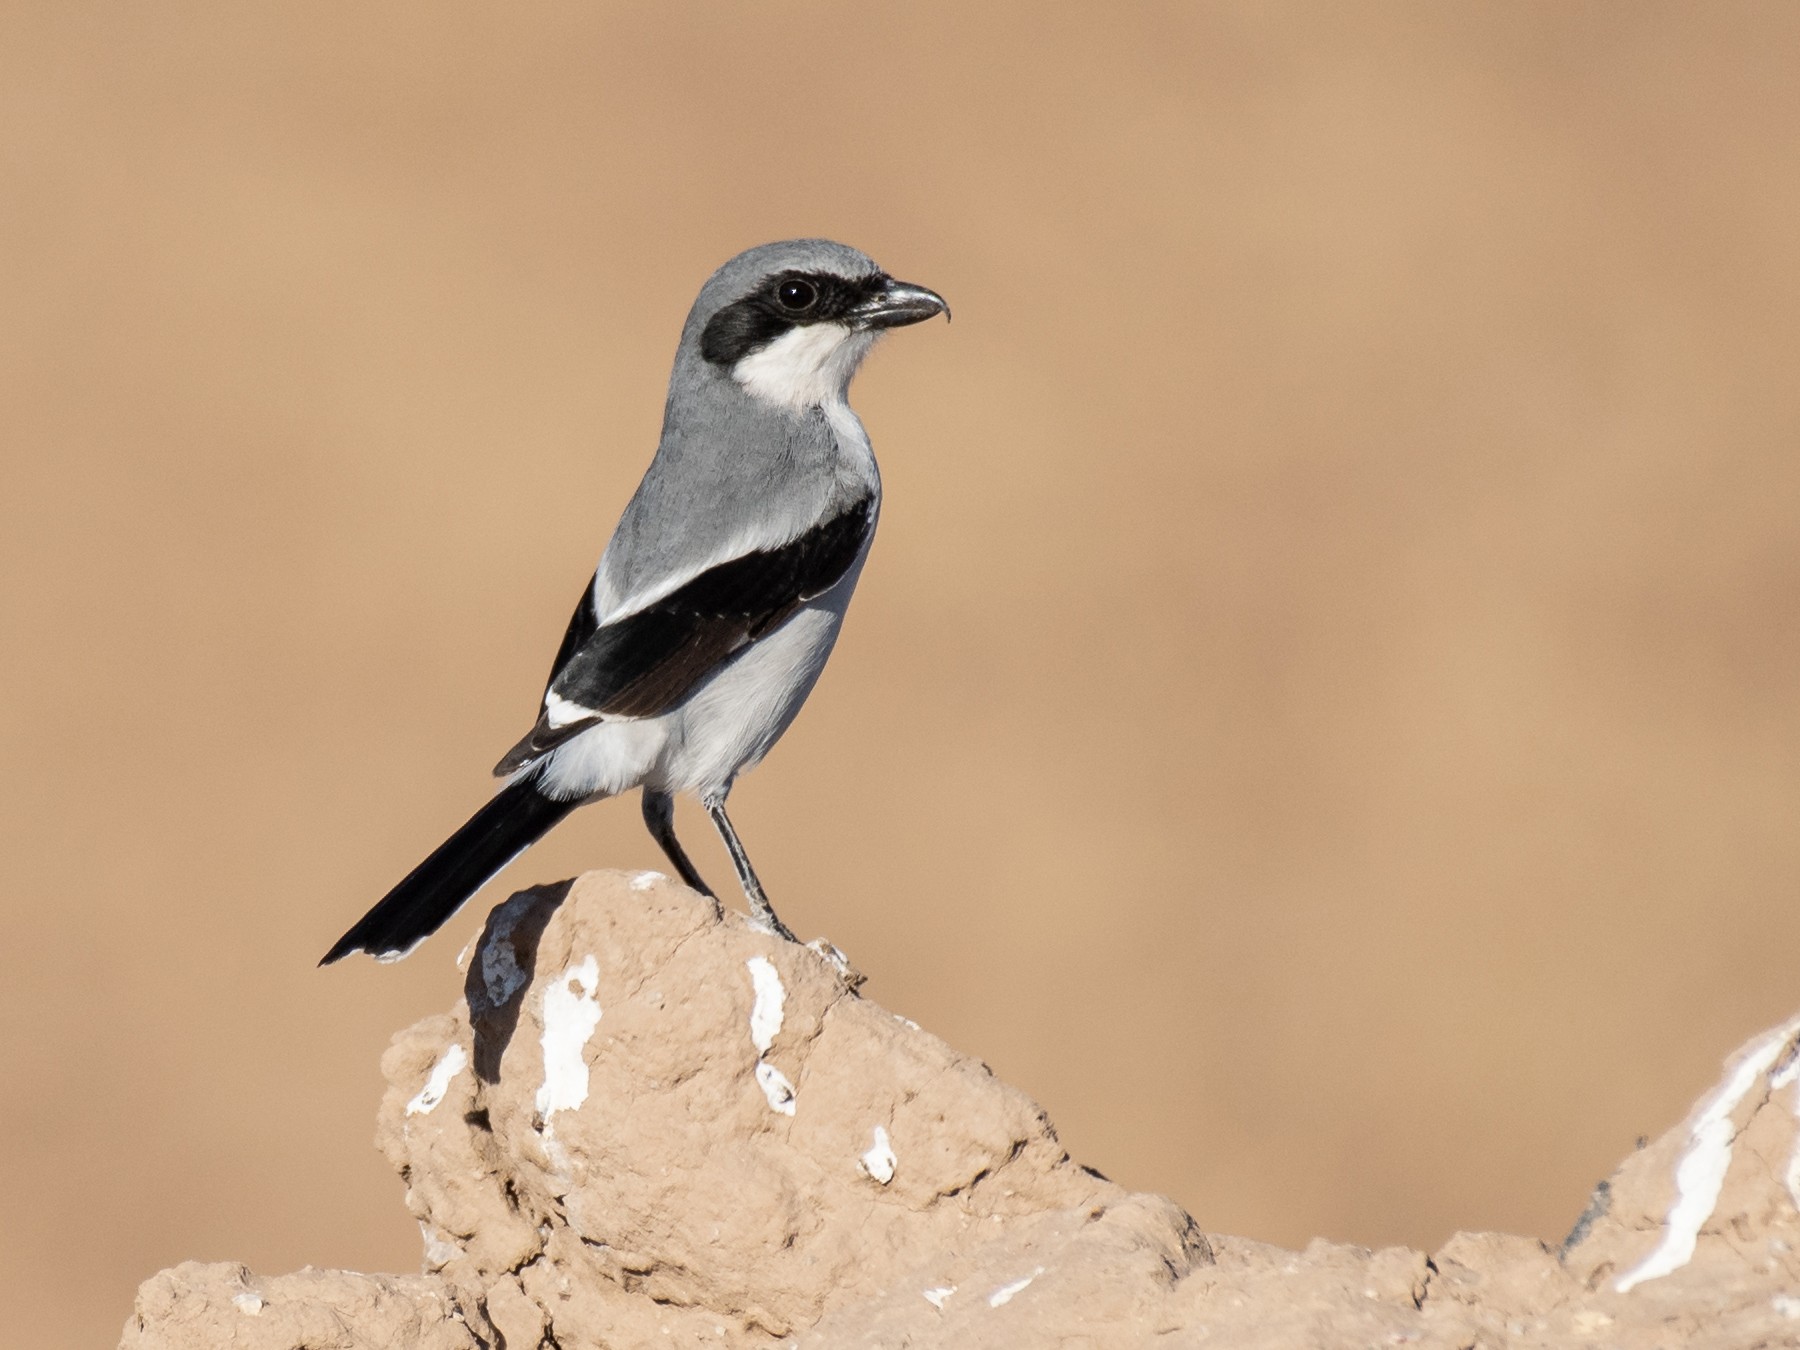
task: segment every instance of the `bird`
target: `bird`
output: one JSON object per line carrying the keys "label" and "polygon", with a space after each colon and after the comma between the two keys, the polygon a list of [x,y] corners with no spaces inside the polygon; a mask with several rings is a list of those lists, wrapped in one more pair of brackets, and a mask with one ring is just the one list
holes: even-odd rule
{"label": "bird", "polygon": [[864,252],[826,239],[796,239],[756,246],[730,259],[704,282],[680,333],[656,452],[615,527],[562,638],[532,727],[494,767],[504,782],[490,800],[342,935],[319,964],[360,951],[386,962],[404,957],[444,924],[495,875],[579,806],[640,789],[643,822],[685,884],[718,901],[675,835],[675,795],[696,796],[727,850],[756,927],[786,940],[798,940],[776,914],[725,809],[734,781],[761,761],[799,712],[832,651],[874,536],[881,507],[881,479],[869,437],[847,398],[851,381],[873,345],[888,330],[951,314],[943,297],[928,288],[893,279]]}

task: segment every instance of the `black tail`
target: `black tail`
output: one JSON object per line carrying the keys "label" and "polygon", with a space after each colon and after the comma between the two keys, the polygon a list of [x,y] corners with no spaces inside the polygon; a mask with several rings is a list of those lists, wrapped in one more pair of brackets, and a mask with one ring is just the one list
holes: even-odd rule
{"label": "black tail", "polygon": [[450,919],[477,890],[578,805],[581,800],[556,801],[543,795],[530,778],[509,784],[364,915],[326,954],[319,965],[327,965],[359,949],[386,961],[402,957]]}

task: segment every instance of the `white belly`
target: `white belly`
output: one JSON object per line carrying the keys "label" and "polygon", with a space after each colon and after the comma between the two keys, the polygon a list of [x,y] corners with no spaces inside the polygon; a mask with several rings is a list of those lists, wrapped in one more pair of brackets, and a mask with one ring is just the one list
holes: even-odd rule
{"label": "white belly", "polygon": [[832,590],[814,600],[702,683],[677,709],[653,718],[607,720],[554,750],[544,763],[541,782],[557,797],[614,795],[642,786],[665,792],[723,793],[735,777],[760,761],[796,716],[828,660],[862,567],[861,557]]}
{"label": "white belly", "polygon": [[843,607],[806,606],[716,676],[702,684],[671,718],[671,734],[651,785],[662,790],[704,793],[727,788],[735,776],[758,763],[792,722],[820,675],[835,643],[841,623]]}

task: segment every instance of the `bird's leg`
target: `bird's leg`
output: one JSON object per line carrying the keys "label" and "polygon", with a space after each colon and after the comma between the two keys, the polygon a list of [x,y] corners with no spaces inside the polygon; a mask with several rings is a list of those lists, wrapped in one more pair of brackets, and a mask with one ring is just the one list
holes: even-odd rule
{"label": "bird's leg", "polygon": [[697,871],[679,842],[674,829],[674,803],[671,794],[655,791],[646,786],[642,795],[643,818],[652,836],[689,887],[716,901],[714,893]]}
{"label": "bird's leg", "polygon": [[724,809],[724,793],[704,795],[702,802],[731,857],[751,910],[753,922],[764,929],[791,942],[798,942],[797,938],[776,915],[753,869],[746,853]]}

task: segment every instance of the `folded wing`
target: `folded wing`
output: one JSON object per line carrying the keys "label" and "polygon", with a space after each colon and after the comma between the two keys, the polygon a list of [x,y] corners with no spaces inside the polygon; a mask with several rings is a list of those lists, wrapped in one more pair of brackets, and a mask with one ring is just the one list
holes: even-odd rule
{"label": "folded wing", "polygon": [[652,604],[602,625],[594,614],[591,590],[584,595],[564,638],[536,726],[495,767],[497,777],[511,774],[580,732],[608,718],[654,717],[680,704],[701,681],[844,577],[861,553],[874,523],[874,498],[864,498],[780,547],[753,551],[711,567]]}

